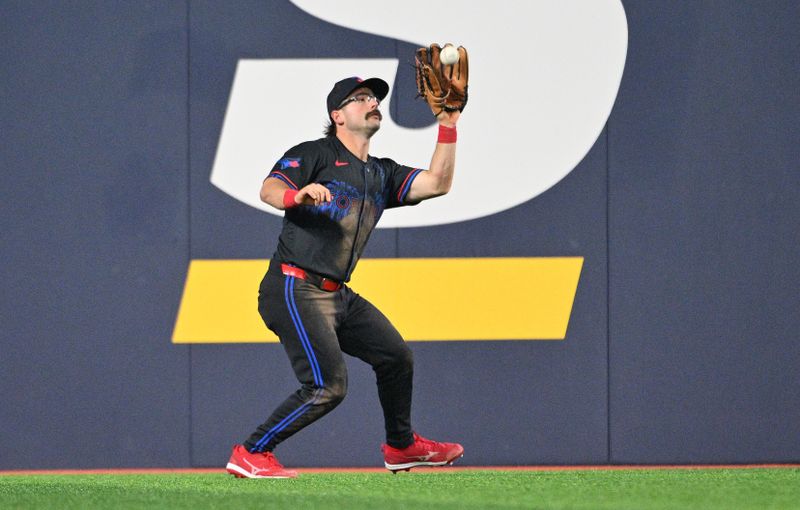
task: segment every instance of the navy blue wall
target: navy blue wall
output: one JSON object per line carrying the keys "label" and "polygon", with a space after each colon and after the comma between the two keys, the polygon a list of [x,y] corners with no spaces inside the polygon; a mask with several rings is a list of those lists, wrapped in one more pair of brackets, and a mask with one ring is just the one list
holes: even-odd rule
{"label": "navy blue wall", "polygon": [[0,461],[1,467],[184,465],[188,463],[189,391],[188,347],[170,345],[169,338],[185,274],[189,240],[186,99],[186,5],[181,3],[105,2],[75,4],[38,2],[3,2],[0,23],[2,190],[2,276],[0,376]]}
{"label": "navy blue wall", "polygon": [[618,462],[738,462],[800,459],[800,344],[796,341],[800,322],[800,166],[800,103],[797,58],[800,53],[800,6],[797,2],[670,3],[671,8],[653,8],[648,2],[626,2],[630,33],[628,61],[617,103],[609,123],[609,170],[610,374],[611,460]]}
{"label": "navy blue wall", "polygon": [[[800,247],[799,99],[800,10],[795,3],[626,2],[630,48],[619,97],[605,131],[581,164],[560,183],[532,201],[490,217],[451,225],[375,232],[367,257],[584,256],[585,260],[566,339],[560,342],[456,342],[411,344],[416,357],[414,420],[422,434],[464,442],[471,464],[729,462],[800,461],[800,348],[796,342]],[[170,339],[189,259],[269,257],[281,222],[224,195],[208,181],[237,58],[406,56],[415,46],[327,25],[286,2],[103,2],[81,4],[4,2],[0,21],[0,163],[2,172],[3,294],[0,303],[0,468],[222,465],[232,444],[243,439],[296,384],[280,345],[172,345]],[[382,422],[371,370],[350,359],[350,395],[336,411],[280,448],[281,460],[291,465],[379,465]],[[425,107],[418,102],[391,113],[396,122],[409,126],[425,124]],[[299,46],[293,38],[303,32],[316,34]]]}

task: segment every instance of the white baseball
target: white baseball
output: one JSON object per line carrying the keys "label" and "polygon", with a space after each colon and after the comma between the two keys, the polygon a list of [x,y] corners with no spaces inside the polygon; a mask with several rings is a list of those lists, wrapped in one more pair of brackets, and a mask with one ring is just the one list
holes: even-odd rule
{"label": "white baseball", "polygon": [[447,65],[451,65],[457,63],[459,59],[459,54],[457,50],[453,45],[447,44],[442,49],[439,56],[442,64]]}

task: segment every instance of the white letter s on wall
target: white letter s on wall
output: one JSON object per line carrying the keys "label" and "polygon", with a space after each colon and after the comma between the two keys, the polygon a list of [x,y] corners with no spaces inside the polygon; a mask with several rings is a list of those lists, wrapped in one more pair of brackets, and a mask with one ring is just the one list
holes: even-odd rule
{"label": "white letter s on wall", "polygon": [[[619,88],[627,50],[627,22],[620,0],[582,0],[502,1],[468,4],[447,12],[447,22],[419,15],[430,4],[421,0],[365,4],[354,0],[292,0],[298,7],[325,21],[353,29],[423,45],[450,42],[467,47],[470,55],[470,98],[460,125],[456,177],[451,193],[417,207],[386,211],[379,228],[428,226],[462,221],[490,215],[530,200],[556,184],[582,160],[605,126]],[[258,200],[258,189],[270,168],[286,149],[309,138],[309,125],[324,117],[324,100],[333,83],[348,75],[377,76],[392,81],[399,61],[388,59],[277,59],[239,60],[210,181],[226,193],[252,206],[279,215]],[[385,115],[381,130],[372,141],[371,155],[390,157],[403,164],[426,168],[436,141],[436,125],[420,129],[402,128]],[[314,76],[311,80],[279,80],[280,76]],[[319,100],[290,101],[293,96]],[[380,107],[389,112],[388,103]]]}

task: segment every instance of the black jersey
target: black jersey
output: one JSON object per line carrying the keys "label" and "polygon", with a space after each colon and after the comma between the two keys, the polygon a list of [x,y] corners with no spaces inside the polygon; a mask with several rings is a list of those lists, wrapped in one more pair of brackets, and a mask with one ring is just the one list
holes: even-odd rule
{"label": "black jersey", "polygon": [[422,170],[400,165],[388,158],[369,157],[365,163],[354,155],[334,136],[303,143],[292,148],[276,163],[267,178],[279,178],[292,189],[297,190],[311,183],[322,184],[330,190],[332,201],[318,206],[301,205],[286,210],[276,252],[273,258],[279,262],[290,263],[337,281],[348,281],[374,228],[385,209],[412,204],[405,200],[413,181]]}

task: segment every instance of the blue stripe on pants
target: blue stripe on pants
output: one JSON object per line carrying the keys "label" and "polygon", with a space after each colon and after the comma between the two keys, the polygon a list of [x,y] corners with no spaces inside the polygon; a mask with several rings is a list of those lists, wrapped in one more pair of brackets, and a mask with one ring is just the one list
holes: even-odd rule
{"label": "blue stripe on pants", "polygon": [[311,367],[315,384],[317,388],[312,399],[296,409],[268,431],[256,444],[254,451],[258,451],[280,432],[303,414],[313,405],[319,400],[324,383],[319,365],[307,334],[299,315],[294,298],[294,277],[288,276],[286,279],[284,297],[291,317]]}
{"label": "blue stripe on pants", "polygon": [[300,318],[294,298],[294,277],[287,277],[285,288],[285,298],[294,324],[297,332],[310,363],[314,378],[315,385],[318,387],[323,387],[324,383],[318,363],[306,331]]}

